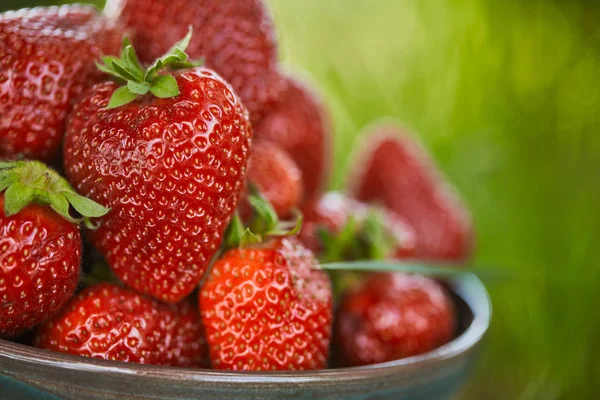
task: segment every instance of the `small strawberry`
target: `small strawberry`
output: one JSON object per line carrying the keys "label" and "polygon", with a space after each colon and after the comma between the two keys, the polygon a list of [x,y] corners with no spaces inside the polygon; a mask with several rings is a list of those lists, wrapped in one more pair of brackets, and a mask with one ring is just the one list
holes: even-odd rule
{"label": "small strawberry", "polygon": [[145,364],[164,365],[182,367],[207,367],[207,350],[199,314],[187,301],[176,305],[167,305],[127,289],[108,283],[102,283],[86,289],[73,298],[59,314],[39,327],[34,343],[35,347],[61,352],[102,359]]}
{"label": "small strawberry", "polygon": [[[253,142],[252,153],[248,167],[247,180],[266,200],[270,202],[279,217],[287,217],[295,207],[299,207],[302,196],[302,174],[295,163],[284,150],[274,143],[262,141]],[[243,200],[240,205],[241,213],[244,219],[250,214],[250,206]]]}
{"label": "small strawberry", "polygon": [[362,201],[377,202],[405,218],[415,230],[417,243],[415,257],[422,259],[450,261],[464,260],[470,257],[473,245],[473,228],[469,214],[454,191],[437,170],[429,155],[416,139],[406,134],[393,125],[378,125],[365,134],[370,143],[357,162],[358,168],[352,175],[352,194]]}
{"label": "small strawberry", "polygon": [[229,85],[210,69],[198,67],[176,72],[171,75],[157,74],[161,67],[191,65],[184,51],[191,38],[191,33],[145,71],[141,69],[132,46],[128,42],[120,58],[106,57],[102,70],[128,82],[126,86],[120,87],[114,82],[105,82],[92,87],[75,108],[68,125],[64,149],[64,163],[67,176],[80,192],[112,208],[113,212],[99,220],[99,229],[90,233],[90,240],[104,256],[117,276],[130,287],[164,301],[178,302],[194,290],[221,244],[223,234],[236,208],[244,182],[252,133],[247,112]]}
{"label": "small strawberry", "polygon": [[273,111],[267,115],[263,121],[254,126],[257,138],[271,141],[281,146],[292,158],[301,170],[305,188],[305,199],[309,200],[319,195],[328,182],[331,166],[331,130],[329,116],[320,98],[313,93],[307,86],[289,77],[288,82],[288,88],[281,101]]}
{"label": "small strawberry", "polygon": [[11,337],[35,326],[59,310],[74,293],[79,278],[82,246],[80,234],[77,223],[82,221],[72,217],[69,210],[70,206],[86,218],[102,216],[108,210],[78,195],[63,178],[40,162],[30,161],[26,162],[0,162],[0,337]]}
{"label": "small strawberry", "polygon": [[415,235],[410,225],[405,222],[400,216],[388,210],[370,206],[339,193],[329,192],[316,201],[309,203],[304,209],[304,223],[301,231],[300,237],[305,245],[328,261],[359,259],[408,258],[414,255],[415,247]]}
{"label": "small strawberry", "polygon": [[153,0],[151,5],[145,0],[108,0],[106,7],[106,13],[132,29],[134,33],[133,42],[139,51],[142,61],[151,62],[168,50],[172,43],[184,36],[188,26],[193,26],[196,33],[195,38],[190,44],[188,52],[192,58],[203,58],[207,66],[215,71],[230,83],[241,98],[248,109],[253,122],[258,121],[264,113],[274,105],[285,89],[286,82],[277,71],[278,63],[277,46],[271,18],[262,0]]}
{"label": "small strawberry", "polygon": [[65,128],[67,116],[80,93],[97,77],[94,61],[102,54],[112,54],[118,52],[121,39],[121,30],[88,6],[73,5],[69,6],[27,9],[0,14],[0,117],[0,157],[14,157],[20,153],[26,157],[51,162],[58,156]]}
{"label": "small strawberry", "polygon": [[293,238],[279,238],[248,248],[229,250],[215,263],[205,284],[201,289],[199,300],[202,317],[206,332],[212,367],[216,369],[243,370],[287,370],[320,369],[326,366],[331,331],[332,311],[332,298],[330,281],[327,276],[319,267],[314,255]]}
{"label": "small strawberry", "polygon": [[450,341],[454,336],[457,323],[452,302],[441,285],[435,281],[423,276],[385,273],[387,274],[372,274],[356,288],[348,293],[341,303],[335,330],[335,340],[343,366],[357,366],[385,362],[428,352]]}

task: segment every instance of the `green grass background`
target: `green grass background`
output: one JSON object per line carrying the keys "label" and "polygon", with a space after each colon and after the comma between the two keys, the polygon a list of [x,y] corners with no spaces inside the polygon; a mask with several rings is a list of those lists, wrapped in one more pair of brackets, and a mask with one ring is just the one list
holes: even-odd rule
{"label": "green grass background", "polygon": [[[288,69],[306,74],[316,82],[330,105],[335,125],[335,171],[332,187],[342,187],[352,151],[363,127],[380,117],[393,117],[420,135],[436,157],[440,165],[462,193],[473,212],[478,234],[477,261],[484,265],[496,265],[512,273],[510,282],[488,284],[494,304],[493,325],[474,377],[462,393],[461,399],[535,400],[600,398],[600,312],[597,305],[600,288],[600,171],[600,10],[587,1],[442,0],[271,0],[271,5],[278,31],[283,62]],[[1,7],[7,8],[25,5],[23,1],[2,0]]]}

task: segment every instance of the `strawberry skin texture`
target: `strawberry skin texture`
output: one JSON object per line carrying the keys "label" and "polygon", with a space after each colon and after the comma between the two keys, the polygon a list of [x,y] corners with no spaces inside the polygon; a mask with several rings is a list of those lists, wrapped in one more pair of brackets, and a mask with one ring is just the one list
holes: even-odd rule
{"label": "strawberry skin texture", "polygon": [[[254,184],[264,198],[270,202],[279,217],[285,217],[289,215],[294,208],[299,206],[302,198],[303,185],[302,180],[302,174],[298,167],[288,154],[276,144],[264,141],[256,141],[253,145],[251,158],[249,162],[247,178],[248,182]],[[240,206],[243,216],[250,214],[249,206],[244,200]]]}
{"label": "strawberry skin texture", "polygon": [[127,289],[108,283],[102,283],[86,289],[73,298],[60,313],[39,327],[33,344],[39,348],[89,357],[126,362],[183,367],[207,367],[207,349],[199,314],[188,301],[175,305],[167,305]]}
{"label": "strawberry skin texture", "polygon": [[356,170],[352,175],[353,188],[351,192],[358,200],[380,203],[405,218],[414,228],[417,238],[416,257],[421,259],[451,261],[459,261],[468,259],[472,253],[474,238],[473,228],[470,215],[454,190],[445,180],[422,145],[414,138],[392,125],[379,125],[364,136],[372,143],[358,160]]}
{"label": "strawberry skin texture", "polygon": [[296,80],[288,78],[288,87],[281,101],[274,110],[265,117],[263,121],[254,126],[257,138],[274,142],[281,146],[292,158],[301,170],[305,187],[305,199],[311,199],[318,196],[324,189],[328,182],[331,166],[331,157],[330,118],[320,98],[306,85]]}
{"label": "strawberry skin texture", "polygon": [[[318,229],[324,229],[333,234],[340,234],[352,216],[358,224],[365,220],[369,211],[369,205],[358,201],[340,193],[334,192],[328,192],[316,201],[310,202],[303,210],[305,220],[299,236],[307,247],[316,253],[323,251],[319,238]],[[415,255],[416,240],[415,233],[411,226],[402,218],[393,211],[382,209],[384,226],[387,231],[395,240],[397,247],[390,256],[394,258],[411,258]]]}
{"label": "strawberry skin texture", "polygon": [[48,162],[54,161],[59,154],[68,114],[75,100],[98,76],[94,63],[102,54],[118,54],[123,32],[113,23],[109,22],[91,7],[73,5],[69,6],[27,9],[0,14],[0,116],[0,157],[14,157],[20,153],[30,159],[37,159]]}
{"label": "strawberry skin texture", "polygon": [[166,302],[178,302],[188,295],[198,284],[212,258],[221,244],[223,234],[237,205],[244,182],[252,132],[245,109],[228,84],[212,71],[203,67],[176,73],[176,78],[181,94],[174,98],[162,99],[145,96],[130,104],[111,110],[104,109],[117,86],[111,82],[99,84],[92,88],[75,108],[69,122],[64,149],[65,174],[80,193],[112,209],[108,215],[98,220],[100,227],[89,235],[92,244],[103,254],[118,277],[130,287]]}
{"label": "strawberry skin texture", "polygon": [[326,368],[331,331],[332,311],[331,285],[327,275],[319,267],[313,254],[292,238],[283,238],[252,248],[230,250],[216,262],[200,293],[199,300],[202,317],[206,331],[212,368],[232,370],[304,370]]}
{"label": "strawberry skin texture", "polygon": [[435,281],[425,277],[413,275],[384,273],[371,275],[356,288],[348,293],[341,303],[335,330],[335,340],[343,366],[358,366],[391,361],[428,352],[448,342],[454,337],[457,323],[452,302],[441,285]]}
{"label": "strawberry skin texture", "polygon": [[132,39],[142,61],[151,62],[166,52],[174,42],[183,37],[190,25],[194,27],[194,37],[186,52],[194,59],[203,58],[206,66],[214,70],[231,84],[249,110],[253,122],[258,121],[278,100],[285,89],[286,82],[277,71],[278,65],[278,55],[275,35],[270,15],[262,0],[153,0],[151,8],[146,0],[109,0],[106,7],[107,13],[120,21],[134,32]]}
{"label": "strawberry skin texture", "polygon": [[48,207],[34,204],[26,207],[13,216],[6,217],[4,211],[4,195],[0,193],[0,337],[10,337],[33,327],[58,311],[69,299],[75,291],[79,277],[82,246],[79,228],[61,217]]}

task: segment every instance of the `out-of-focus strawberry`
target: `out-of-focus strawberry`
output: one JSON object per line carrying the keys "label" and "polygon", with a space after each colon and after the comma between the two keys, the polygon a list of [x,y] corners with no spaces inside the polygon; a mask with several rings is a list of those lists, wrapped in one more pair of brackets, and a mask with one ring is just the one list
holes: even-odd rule
{"label": "out-of-focus strawberry", "polygon": [[335,330],[335,341],[343,366],[358,366],[395,360],[428,352],[448,342],[453,338],[457,324],[453,304],[442,286],[434,280],[416,275],[394,274],[372,274],[346,295],[341,303]]}
{"label": "out-of-focus strawberry", "polygon": [[343,259],[371,259],[394,258],[408,258],[414,255],[415,247],[415,237],[413,229],[400,216],[388,210],[367,205],[340,193],[329,192],[316,201],[309,203],[304,209],[304,223],[300,234],[300,238],[306,246],[329,261],[339,261]]}
{"label": "out-of-focus strawberry", "polygon": [[288,87],[280,103],[258,124],[254,126],[256,137],[276,143],[286,151],[296,163],[302,172],[305,199],[309,200],[318,197],[328,183],[331,167],[331,130],[330,117],[321,99],[306,85],[292,78],[288,78]]}
{"label": "out-of-focus strawberry", "polygon": [[457,261],[469,258],[473,247],[473,229],[470,216],[455,192],[437,169],[428,153],[416,139],[390,123],[373,126],[365,135],[369,143],[366,149],[356,161],[356,170],[351,176],[352,195],[362,201],[379,203],[400,215],[407,220],[416,232],[416,246],[415,257],[430,260]]}
{"label": "out-of-focus strawberry", "polygon": [[61,352],[90,357],[136,363],[185,367],[207,367],[207,350],[199,313],[188,301],[175,305],[167,305],[129,290],[107,283],[102,283],[86,289],[73,298],[59,314],[40,327],[34,341],[35,347]]}
{"label": "out-of-focus strawberry", "polygon": [[276,40],[270,16],[262,0],[152,0],[151,5],[145,0],[108,0],[106,10],[108,15],[119,20],[134,32],[133,40],[143,62],[151,62],[166,52],[175,41],[184,36],[189,26],[194,26],[195,36],[187,50],[192,58],[202,58],[205,62],[206,66],[214,70],[232,85],[248,109],[253,122],[258,121],[279,99],[285,88],[286,82],[277,71],[278,59]]}
{"label": "out-of-focus strawberry", "polygon": [[[293,209],[300,206],[303,188],[301,171],[287,153],[276,144],[265,141],[256,141],[253,145],[247,173],[247,180],[266,200],[270,202],[279,217],[287,217]],[[250,207],[244,198],[240,203],[240,213],[245,221],[251,213]]]}
{"label": "out-of-focus strawberry", "polygon": [[218,369],[243,370],[296,370],[325,368],[328,357],[332,317],[332,297],[330,281],[327,276],[319,267],[314,255],[293,238],[282,238],[242,249],[229,250],[215,264],[200,293],[199,300],[202,317],[206,332],[212,367]]}
{"label": "out-of-focus strawberry", "polygon": [[74,102],[84,89],[92,84],[98,75],[94,63],[101,54],[117,54],[122,38],[122,31],[89,6],[71,5],[69,6],[26,9],[0,14],[0,157],[13,158],[20,154],[28,158],[51,162],[58,156],[65,129],[66,120]]}
{"label": "out-of-focus strawberry", "polygon": [[35,326],[58,311],[74,293],[79,279],[82,245],[77,219],[69,215],[71,206],[86,217],[97,217],[108,211],[102,207],[78,195],[63,178],[40,162],[29,161],[25,162],[0,162],[0,337],[11,337]]}
{"label": "out-of-focus strawberry", "polygon": [[184,48],[192,37],[188,36],[149,69],[143,72],[131,45],[126,46],[120,59],[105,57],[103,70],[128,82],[127,86],[119,87],[115,82],[105,82],[92,87],[77,105],[70,118],[64,146],[64,163],[67,176],[80,192],[112,208],[112,212],[98,221],[100,227],[89,235],[91,242],[104,256],[118,277],[132,288],[167,302],[178,302],[194,290],[221,244],[224,232],[236,208],[244,183],[252,133],[247,112],[229,84],[211,70],[201,67],[178,71],[169,76],[159,73],[160,68],[170,64],[190,64]]}

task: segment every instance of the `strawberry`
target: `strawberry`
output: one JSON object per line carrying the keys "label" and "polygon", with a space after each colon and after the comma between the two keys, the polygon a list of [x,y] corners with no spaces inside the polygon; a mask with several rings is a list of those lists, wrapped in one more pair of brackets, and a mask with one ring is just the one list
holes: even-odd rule
{"label": "strawberry", "polygon": [[216,369],[241,370],[287,370],[320,369],[326,366],[331,331],[332,311],[332,298],[330,281],[327,276],[319,267],[313,254],[293,238],[278,238],[247,248],[229,250],[216,262],[200,292],[199,304],[206,333],[212,367]]}
{"label": "strawberry", "polygon": [[190,43],[189,54],[195,58],[203,58],[207,66],[214,70],[229,82],[240,96],[250,112],[253,121],[258,121],[265,112],[278,100],[285,89],[286,82],[277,71],[278,61],[276,40],[270,16],[262,0],[152,0],[152,7],[148,6],[147,0],[108,0],[105,10],[107,14],[117,19],[134,31],[133,42],[139,50],[142,61],[151,62],[165,52],[173,42],[184,35],[189,26],[193,26],[196,33],[195,39]]}
{"label": "strawberry", "polygon": [[289,153],[302,172],[305,188],[305,199],[311,199],[318,196],[327,184],[331,167],[330,118],[321,100],[308,86],[288,77],[288,88],[281,101],[273,111],[267,115],[263,121],[254,126],[257,138],[271,141],[278,144]]}
{"label": "strawberry", "polygon": [[108,210],[77,195],[64,179],[41,163],[33,162],[0,162],[0,337],[11,337],[35,326],[60,309],[74,293],[79,278],[82,246],[81,236],[77,224],[80,220],[73,218],[69,212],[70,205],[87,218],[104,214]]}
{"label": "strawberry", "polygon": [[414,227],[417,242],[415,256],[422,259],[449,261],[460,261],[470,257],[473,245],[473,229],[470,216],[457,195],[436,168],[430,156],[417,140],[392,125],[377,125],[364,135],[371,143],[359,158],[357,170],[351,175],[352,188],[351,193],[361,201],[377,202],[405,218]]}
{"label": "strawberry", "polygon": [[13,157],[21,153],[26,157],[51,162],[58,156],[65,128],[67,116],[75,100],[97,75],[94,63],[101,53],[110,54],[118,52],[121,39],[121,30],[113,23],[109,22],[90,6],[70,6],[26,9],[0,14],[0,116],[0,157]]}
{"label": "strawberry", "polygon": [[60,313],[40,327],[34,340],[34,346],[44,349],[102,359],[145,364],[164,365],[182,367],[207,367],[207,349],[199,314],[188,301],[175,305],[167,305],[127,289],[108,283],[102,283],[85,289],[70,301]]}
{"label": "strawberry", "polygon": [[107,57],[100,69],[121,79],[128,80],[128,86],[119,87],[115,82],[103,82],[90,89],[75,108],[69,121],[64,148],[64,163],[67,176],[80,192],[112,208],[112,212],[99,220],[99,228],[90,234],[91,243],[102,253],[117,276],[130,287],[164,301],[179,302],[196,287],[221,244],[223,234],[237,206],[239,196],[245,180],[245,173],[252,133],[246,110],[229,85],[213,71],[199,67],[178,71],[171,75],[157,74],[160,68],[169,65],[192,65],[183,51],[191,37],[191,33],[146,71],[142,71],[132,46],[127,44],[120,59]]}
{"label": "strawberry", "polygon": [[303,209],[305,221],[301,230],[300,237],[305,245],[318,254],[323,253],[326,261],[340,261],[340,259],[353,259],[410,258],[415,252],[415,235],[412,227],[408,224],[398,215],[391,211],[370,206],[337,192],[329,192],[316,201],[312,201]]}
{"label": "strawberry", "polygon": [[435,281],[422,276],[401,274],[379,273],[371,275],[356,288],[346,295],[340,306],[335,332],[335,340],[344,366],[358,366],[395,360],[428,352],[450,341],[454,336],[457,324],[453,304],[442,286]]}
{"label": "strawberry", "polygon": [[[287,217],[293,209],[299,206],[303,190],[301,173],[294,161],[276,144],[264,141],[258,141],[253,144],[252,153],[248,168],[247,181],[255,187],[266,200],[270,202],[279,217]],[[240,205],[242,217],[246,218],[250,212],[249,206],[244,199]]]}

